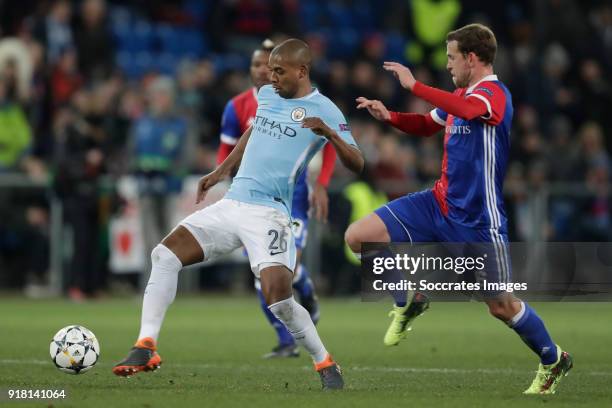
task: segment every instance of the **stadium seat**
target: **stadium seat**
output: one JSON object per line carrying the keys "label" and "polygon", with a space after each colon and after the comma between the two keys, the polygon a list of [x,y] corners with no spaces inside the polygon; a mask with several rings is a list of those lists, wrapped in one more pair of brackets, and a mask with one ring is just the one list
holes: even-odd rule
{"label": "stadium seat", "polygon": [[353,16],[351,10],[343,5],[335,2],[328,2],[326,9],[326,13],[328,18],[328,22],[332,27],[337,28],[351,28],[354,26],[352,20]]}
{"label": "stadium seat", "polygon": [[135,53],[144,52],[149,52],[153,50],[154,38],[152,27],[148,22],[142,20],[137,22],[134,26],[126,27],[128,28],[123,27],[118,31],[116,33],[116,37],[118,41],[117,45],[119,50]]}
{"label": "stadium seat", "polygon": [[406,39],[402,35],[398,33],[385,33],[386,46],[385,55],[386,60],[396,61],[404,63],[405,62],[404,50],[407,43]]}
{"label": "stadium seat", "polygon": [[299,11],[301,29],[305,32],[310,32],[315,31],[320,28],[321,25],[322,9],[317,3],[316,1],[305,1],[300,3],[300,13]]}
{"label": "stadium seat", "polygon": [[221,73],[230,70],[243,70],[248,69],[249,65],[250,58],[244,56],[239,54],[216,54],[212,56],[212,61],[214,65],[216,73]]}
{"label": "stadium seat", "polygon": [[330,46],[327,48],[329,57],[332,59],[337,58],[350,58],[354,56],[358,50],[360,43],[360,38],[358,32],[351,28],[346,28],[342,29],[329,31],[325,35],[327,42]]}
{"label": "stadium seat", "polygon": [[210,12],[212,2],[197,0],[186,0],[183,5],[183,10],[193,18],[194,24],[201,25],[205,23],[208,16]]}
{"label": "stadium seat", "polygon": [[169,75],[174,75],[176,71],[176,67],[179,65],[180,59],[176,56],[170,53],[162,52],[154,56],[152,67],[154,67],[154,70],[162,74]]}

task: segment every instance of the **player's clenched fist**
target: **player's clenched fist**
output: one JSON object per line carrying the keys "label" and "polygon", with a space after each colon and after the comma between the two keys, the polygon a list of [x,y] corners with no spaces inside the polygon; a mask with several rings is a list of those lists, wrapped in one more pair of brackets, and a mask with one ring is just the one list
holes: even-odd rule
{"label": "player's clenched fist", "polygon": [[367,109],[372,116],[378,120],[383,121],[390,120],[391,116],[388,110],[382,102],[378,100],[370,100],[364,97],[356,98],[357,105],[357,109]]}
{"label": "player's clenched fist", "polygon": [[329,137],[333,134],[333,130],[323,122],[320,118],[316,117],[306,117],[302,122],[302,127],[311,129],[314,133],[320,136]]}
{"label": "player's clenched fist", "polygon": [[209,189],[211,188],[224,178],[224,176],[218,169],[204,176],[199,180],[198,185],[196,200],[196,205],[203,201]]}

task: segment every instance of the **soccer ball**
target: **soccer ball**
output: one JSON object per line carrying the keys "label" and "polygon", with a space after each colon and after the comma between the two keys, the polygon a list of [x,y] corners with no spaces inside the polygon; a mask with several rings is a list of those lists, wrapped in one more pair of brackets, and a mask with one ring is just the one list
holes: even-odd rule
{"label": "soccer ball", "polygon": [[76,375],[90,370],[96,363],[99,357],[100,351],[99,343],[93,332],[82,326],[76,325],[71,325],[63,328],[56,333],[50,344],[50,355],[56,367],[63,372]]}

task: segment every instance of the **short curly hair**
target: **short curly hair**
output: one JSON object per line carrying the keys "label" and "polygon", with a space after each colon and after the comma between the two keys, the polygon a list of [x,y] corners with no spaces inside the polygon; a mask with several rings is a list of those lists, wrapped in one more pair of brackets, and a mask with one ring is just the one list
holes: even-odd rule
{"label": "short curly hair", "polygon": [[497,42],[494,34],[491,29],[484,25],[480,24],[470,24],[453,31],[447,33],[447,43],[453,41],[457,41],[459,51],[465,55],[472,52],[485,64],[493,64],[495,58],[497,47]]}

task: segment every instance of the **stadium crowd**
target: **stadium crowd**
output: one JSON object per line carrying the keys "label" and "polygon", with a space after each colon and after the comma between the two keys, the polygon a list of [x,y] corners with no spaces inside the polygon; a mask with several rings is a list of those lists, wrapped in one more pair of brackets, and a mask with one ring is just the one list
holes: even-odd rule
{"label": "stadium crowd", "polygon": [[[206,173],[214,168],[220,121],[225,102],[249,86],[248,67],[251,52],[267,37],[277,40],[291,35],[307,40],[316,56],[312,76],[324,94],[330,97],[348,117],[354,135],[366,157],[368,168],[363,177],[372,195],[394,198],[432,183],[440,174],[443,137],[420,138],[403,135],[354,108],[356,96],[381,99],[391,110],[425,112],[431,108],[401,89],[381,65],[387,59],[412,65],[420,81],[451,90],[453,85],[446,70],[445,33],[467,22],[483,22],[494,28],[499,44],[495,71],[513,92],[515,108],[511,160],[507,177],[507,204],[512,240],[608,241],[612,233],[612,205],[609,189],[612,128],[605,122],[612,112],[612,4],[604,1],[547,0],[539,2],[512,0],[500,4],[485,1],[303,0],[144,1],[66,0],[39,1],[25,0],[0,4],[0,259],[0,287],[20,286],[45,276],[49,268],[49,196],[58,197],[63,206],[64,221],[73,235],[68,284],[78,292],[93,293],[106,285],[108,273],[107,220],[123,204],[113,185],[121,175],[134,175],[152,226],[165,216],[186,175]],[[323,245],[340,260],[323,266],[323,275],[342,270],[342,235],[354,212],[351,201],[364,196],[347,192],[354,181],[339,165],[330,190],[332,210]],[[17,188],[16,175],[48,188]],[[337,289],[349,278],[338,275],[329,278]],[[544,215],[533,209],[544,196]]]}

